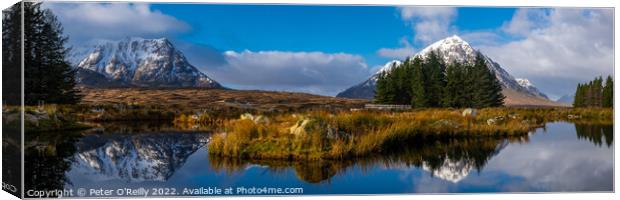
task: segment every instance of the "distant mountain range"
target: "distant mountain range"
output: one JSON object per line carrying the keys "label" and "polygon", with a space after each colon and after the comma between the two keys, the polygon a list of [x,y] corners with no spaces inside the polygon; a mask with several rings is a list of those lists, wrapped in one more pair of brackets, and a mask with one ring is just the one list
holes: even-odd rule
{"label": "distant mountain range", "polygon": [[[75,48],[68,54],[68,60],[77,70],[76,79],[79,85],[94,87],[151,87],[163,88],[167,87],[224,88],[219,83],[208,76],[189,63],[181,51],[175,48],[173,44],[166,38],[154,39],[147,39],[135,37],[128,37],[117,41],[102,40]],[[488,57],[484,56],[488,67],[496,76],[502,85],[503,93],[506,97],[505,105],[529,105],[558,106],[559,103],[549,100],[547,96],[541,92],[527,79],[515,79],[498,64]],[[413,56],[426,57],[432,51],[437,52],[445,63],[453,62],[472,63],[478,51],[473,48],[465,41],[456,35],[435,42]],[[366,99],[373,99],[378,74],[383,71],[387,71],[391,68],[399,66],[403,61],[394,60],[387,63],[377,72],[363,82],[347,89],[336,96],[340,97]]]}
{"label": "distant mountain range", "polygon": [[571,104],[573,104],[574,100],[574,95],[567,95],[569,94],[565,95],[556,100],[556,102]]}
{"label": "distant mountain range", "polygon": [[118,41],[99,41],[92,44],[80,47],[70,53],[68,59],[77,69],[76,79],[79,84],[89,86],[98,87],[128,86],[133,87],[189,87],[212,88],[222,88],[220,84],[203,73],[189,63],[181,51],[177,50],[171,42],[165,38],[155,39],[146,39],[135,37],[128,37]]}
{"label": "distant mountain range", "polygon": [[[552,106],[558,106],[558,104],[548,99],[547,95],[541,92],[527,79],[516,79],[507,72],[497,63],[487,56],[483,55],[486,61],[487,66],[495,75],[501,84],[503,89],[502,93],[506,96],[505,105],[529,105]],[[456,35],[440,40],[428,46],[418,53],[411,57],[420,57],[425,58],[433,51],[437,52],[445,63],[451,63],[455,62],[464,63],[472,63],[478,51],[473,48],[465,41],[458,36]],[[397,67],[403,62],[394,60],[387,63],[377,72],[363,82],[347,89],[337,95],[339,97],[369,99],[373,99],[377,78],[380,72],[385,71],[393,67]]]}

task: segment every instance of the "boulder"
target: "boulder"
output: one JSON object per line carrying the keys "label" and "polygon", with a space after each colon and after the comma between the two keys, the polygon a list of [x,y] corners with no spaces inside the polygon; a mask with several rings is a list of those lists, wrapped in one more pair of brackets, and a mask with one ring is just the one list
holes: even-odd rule
{"label": "boulder", "polygon": [[465,117],[476,117],[477,113],[477,110],[473,108],[467,108],[462,112],[462,116]]}

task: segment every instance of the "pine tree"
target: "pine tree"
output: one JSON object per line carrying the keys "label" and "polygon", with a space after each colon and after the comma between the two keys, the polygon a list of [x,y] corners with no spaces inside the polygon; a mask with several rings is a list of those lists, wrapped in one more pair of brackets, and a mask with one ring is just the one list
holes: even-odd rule
{"label": "pine tree", "polygon": [[396,97],[394,101],[394,104],[407,104],[409,103],[411,98],[410,95],[409,84],[410,86],[409,81],[406,69],[407,69],[407,64],[402,64],[404,65],[394,68],[393,67],[393,72],[391,74],[394,80],[394,84],[396,89],[395,95]]}
{"label": "pine tree", "polygon": [[374,99],[375,103],[381,104],[385,104],[388,103],[386,98],[387,94],[387,86],[386,73],[384,72],[380,72],[377,77],[376,85],[375,90],[375,95]]}
{"label": "pine tree", "polygon": [[582,107],[584,106],[584,102],[583,98],[584,98],[583,88],[582,84],[579,83],[577,86],[577,88],[574,96],[573,107]]}
{"label": "pine tree", "polygon": [[595,104],[595,99],[596,93],[594,85],[595,85],[595,80],[590,80],[585,86],[586,95],[585,96],[584,107],[593,107]]}
{"label": "pine tree", "polygon": [[599,76],[599,77],[595,79],[593,87],[594,93],[595,91],[594,98],[594,107],[602,107],[603,97],[602,99],[603,85],[603,81],[602,76]]}
{"label": "pine tree", "polygon": [[600,76],[586,83],[578,84],[576,89],[574,102],[573,103],[573,107],[613,107],[613,81],[611,77],[612,76],[608,76],[606,81],[604,85],[602,76]]}
{"label": "pine tree", "polygon": [[473,66],[470,68],[471,72],[469,76],[472,78],[472,82],[470,86],[472,98],[471,99],[473,106],[477,108],[490,107],[494,107],[503,106],[503,102],[505,98],[501,92],[502,90],[501,85],[493,72],[490,71],[487,66],[484,58],[481,53],[477,53]]}
{"label": "pine tree", "polygon": [[609,108],[613,107],[613,80],[611,76],[608,76],[606,80],[605,85],[603,88],[602,95],[602,107]]}
{"label": "pine tree", "polygon": [[422,66],[423,61],[418,57],[416,57],[411,64],[412,69],[411,92],[411,103],[412,107],[419,108],[427,107],[429,105],[428,101],[428,97],[425,89],[424,76]]}
{"label": "pine tree", "polygon": [[425,61],[423,66],[424,82],[425,82],[424,87],[426,91],[428,104],[429,107],[440,107],[441,105],[443,89],[446,85],[445,70],[445,66],[442,62],[437,52],[431,51]]}
{"label": "pine tree", "polygon": [[378,76],[375,97],[375,102],[387,104],[403,104],[410,103],[414,108],[435,107],[494,107],[503,106],[504,98],[501,85],[494,73],[487,67],[485,58],[479,52],[473,64],[459,63],[454,63],[447,67],[439,58],[435,52],[431,52],[426,58],[416,57],[412,60],[408,59],[401,65],[397,67],[393,67],[387,72],[382,73]]}
{"label": "pine tree", "polygon": [[51,11],[40,7],[41,3],[29,2],[24,2],[24,65],[25,77],[24,81],[25,97],[25,104],[30,105],[34,105],[42,103],[73,104],[79,102],[81,97],[75,86],[75,71],[70,66],[65,57],[68,51],[65,47],[65,43],[68,39],[62,34],[63,30],[61,25]]}
{"label": "pine tree", "polygon": [[22,26],[21,1],[8,8],[3,11],[2,24],[2,83],[2,98],[3,104],[14,105],[21,105],[21,87],[22,83],[21,76],[21,54],[22,48],[21,44],[22,38],[21,34]]}
{"label": "pine tree", "polygon": [[458,63],[455,63],[448,66],[446,70],[446,86],[444,87],[442,103],[443,107],[451,107],[455,108],[464,106],[463,102],[467,100],[463,95],[465,87],[464,77],[463,70],[464,66]]}
{"label": "pine tree", "polygon": [[386,82],[385,95],[384,99],[386,104],[395,104],[398,93],[397,91],[397,87],[396,80],[393,74],[394,70],[393,68],[387,72],[386,73],[385,80]]}
{"label": "pine tree", "polygon": [[49,92],[48,101],[60,103],[75,103],[79,102],[80,98],[79,92],[76,88],[75,74],[76,72],[65,59],[67,52],[68,54],[69,49],[65,48],[64,45],[68,38],[62,36],[63,28],[56,18],[50,10],[44,10],[44,18],[45,22],[42,29],[43,34],[47,40],[46,50],[44,56],[48,58],[48,65],[47,70],[53,72],[44,77],[44,81],[47,85]]}

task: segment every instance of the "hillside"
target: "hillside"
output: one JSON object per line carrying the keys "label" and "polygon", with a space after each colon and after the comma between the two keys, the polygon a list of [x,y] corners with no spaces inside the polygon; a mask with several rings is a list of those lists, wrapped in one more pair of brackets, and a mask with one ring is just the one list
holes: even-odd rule
{"label": "hillside", "polygon": [[504,101],[506,107],[571,107],[571,105],[566,103],[556,102],[549,100],[540,98],[533,96],[527,95],[509,88],[503,88],[502,93],[506,98]]}
{"label": "hillside", "polygon": [[83,88],[82,93],[84,94],[83,103],[90,105],[115,104],[130,104],[151,105],[165,107],[180,107],[192,109],[221,108],[227,107],[263,111],[287,111],[301,109],[321,108],[334,109],[340,109],[359,108],[370,101],[314,95],[305,93],[262,91],[254,90],[201,89],[197,88],[111,88],[106,89],[100,88]]}

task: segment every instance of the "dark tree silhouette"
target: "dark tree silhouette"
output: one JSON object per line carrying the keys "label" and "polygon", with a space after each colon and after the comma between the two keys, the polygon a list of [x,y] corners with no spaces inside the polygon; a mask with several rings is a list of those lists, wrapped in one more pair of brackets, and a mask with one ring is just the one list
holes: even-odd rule
{"label": "dark tree silhouette", "polygon": [[[17,89],[19,78],[14,78],[20,71],[21,60],[19,58],[21,55],[21,48],[23,48],[24,64],[23,68],[24,72],[24,104],[29,105],[34,105],[44,103],[67,104],[73,104],[79,102],[80,98],[79,92],[76,87],[75,78],[75,71],[66,60],[65,57],[69,49],[64,46],[68,38],[63,35],[63,29],[56,17],[50,10],[41,8],[41,2],[25,2],[8,9],[3,15],[3,22],[5,23],[3,27],[3,56],[7,56],[3,61],[3,65],[8,67],[2,70],[11,71],[5,75],[12,76],[5,80],[9,83],[4,85],[9,95],[13,95]],[[23,4],[23,27],[18,26],[16,22],[21,21],[21,13]],[[21,31],[22,27],[24,32],[23,41],[23,47],[21,47]],[[11,101],[5,103],[17,104],[19,102]]]}

